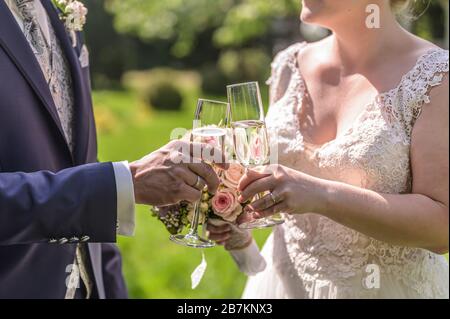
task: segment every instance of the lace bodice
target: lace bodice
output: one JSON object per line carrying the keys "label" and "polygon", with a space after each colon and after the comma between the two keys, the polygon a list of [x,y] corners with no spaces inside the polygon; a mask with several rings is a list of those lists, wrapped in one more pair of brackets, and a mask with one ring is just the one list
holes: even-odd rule
{"label": "lace bodice", "polygon": [[[433,86],[440,85],[449,68],[449,52],[441,49],[432,49],[420,57],[414,67],[403,76],[398,86],[387,92],[379,94],[364,110],[350,128],[334,140],[320,146],[313,146],[304,142],[300,130],[298,113],[302,108],[302,103],[307,92],[305,82],[297,66],[297,55],[305,44],[298,43],[279,53],[272,64],[272,75],[269,80],[272,102],[267,117],[267,124],[271,140],[277,142],[279,163],[318,177],[342,182],[384,193],[411,193],[410,145],[412,128],[424,105],[430,102],[429,93]],[[317,214],[287,215],[285,224],[275,230],[273,256],[275,266],[284,267],[280,273],[289,283],[294,276],[300,279],[309,297],[324,295],[328,297],[376,297],[384,287],[391,287],[392,282],[383,281],[383,275],[388,274],[408,291],[409,296],[428,297],[448,297],[448,266],[443,257],[422,249],[395,246],[373,239]],[[361,283],[369,264],[375,264],[381,271],[381,289],[365,289]],[[286,81],[286,76],[289,82],[286,90],[280,88],[280,81]]]}

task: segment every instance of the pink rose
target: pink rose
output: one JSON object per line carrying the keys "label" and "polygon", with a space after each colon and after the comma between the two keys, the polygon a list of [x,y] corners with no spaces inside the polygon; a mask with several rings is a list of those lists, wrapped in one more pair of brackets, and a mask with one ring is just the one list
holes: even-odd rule
{"label": "pink rose", "polygon": [[234,222],[239,214],[242,212],[242,208],[237,198],[237,193],[233,190],[228,188],[224,188],[219,191],[215,194],[211,200],[212,209],[214,210],[215,214],[227,221]]}
{"label": "pink rose", "polygon": [[236,189],[239,182],[239,181],[244,174],[244,167],[241,165],[237,163],[231,163],[228,169],[224,171],[222,183],[227,187],[231,188]]}

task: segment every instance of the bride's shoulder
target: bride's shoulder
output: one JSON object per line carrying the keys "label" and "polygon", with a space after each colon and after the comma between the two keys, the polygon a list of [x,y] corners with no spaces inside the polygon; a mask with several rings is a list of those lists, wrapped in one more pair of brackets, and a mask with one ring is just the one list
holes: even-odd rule
{"label": "bride's shoulder", "polygon": [[318,54],[313,53],[316,52],[324,51],[320,49],[324,40],[312,43],[302,42],[294,43],[277,53],[271,64],[271,76],[266,83],[276,88],[282,87],[286,87],[290,80],[292,74],[297,73],[299,76],[301,72],[301,68],[298,62],[299,57],[303,58],[304,53],[312,57]]}
{"label": "bride's shoulder", "polygon": [[401,54],[401,61],[408,65],[413,65],[409,72],[404,75],[404,77],[410,85],[436,86],[443,81],[432,82],[440,78],[444,78],[448,76],[449,66],[449,51],[442,48],[428,41],[416,37],[416,41],[410,46],[405,48],[404,54]]}
{"label": "bride's shoulder", "polygon": [[440,47],[433,43],[424,39],[414,36],[411,47],[407,50],[409,54],[406,54],[406,58],[409,55],[410,59],[414,61],[415,60],[419,62],[443,62],[447,61],[448,64],[449,51]]}
{"label": "bride's shoulder", "polygon": [[283,73],[285,78],[287,74],[290,74],[296,72],[298,65],[297,60],[300,54],[303,54],[304,50],[309,50],[309,47],[315,45],[310,43],[304,42],[298,42],[293,44],[292,44],[276,53],[276,54],[271,64],[272,75],[276,74],[280,75],[280,78]]}
{"label": "bride's shoulder", "polygon": [[448,112],[448,85],[449,81],[448,77],[449,67],[449,51],[423,39],[417,38],[409,47],[404,48],[406,52],[401,55],[401,61],[406,64],[414,66],[408,72],[404,74],[399,85],[392,91],[396,96],[401,96],[401,99],[395,100],[400,110],[403,119],[408,119],[408,134],[410,136],[414,123],[422,112],[422,108],[427,104],[438,105],[431,108],[440,113],[444,117]]}
{"label": "bride's shoulder", "polygon": [[305,58],[309,56],[317,56],[320,52],[324,52],[329,45],[329,37],[316,42],[309,43],[305,41],[299,42],[292,44],[276,53],[276,54],[272,62],[272,67],[278,68],[292,64],[296,61],[299,56],[305,56]]}
{"label": "bride's shoulder", "polygon": [[296,61],[298,53],[307,45],[306,42],[298,42],[287,47],[276,54],[274,59],[271,64],[271,74],[269,78],[266,82],[270,87],[270,103],[273,104],[283,96],[287,90],[292,78],[292,74],[296,73]]}
{"label": "bride's shoulder", "polygon": [[299,52],[305,48],[309,44],[306,42],[298,42],[293,44],[292,44],[286,48],[281,50],[277,53],[276,54],[272,62],[272,67],[275,68],[287,65],[291,62],[295,61],[295,59]]}

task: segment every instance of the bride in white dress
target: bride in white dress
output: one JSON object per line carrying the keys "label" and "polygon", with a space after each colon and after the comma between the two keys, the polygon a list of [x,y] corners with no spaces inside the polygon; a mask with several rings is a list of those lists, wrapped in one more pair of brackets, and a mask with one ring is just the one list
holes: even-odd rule
{"label": "bride in white dress", "polygon": [[[449,142],[448,80],[449,58],[448,52],[410,34],[397,24],[392,7],[408,1],[370,0],[349,1],[321,0],[304,0],[301,15],[303,21],[322,25],[332,30],[333,34],[324,40],[311,44],[298,43],[279,53],[272,64],[272,75],[269,81],[271,105],[266,119],[271,141],[278,143],[279,165],[272,165],[249,172],[240,182],[242,201],[261,191],[271,191],[275,200],[269,195],[253,203],[253,217],[258,218],[280,210],[284,212],[286,223],[275,228],[265,244],[262,253],[266,265],[260,261],[258,248],[246,233],[239,233],[234,227],[209,225],[210,237],[225,245],[243,271],[250,275],[243,296],[247,298],[449,298],[449,266],[442,254],[448,252],[448,159]],[[380,10],[381,28],[369,29],[365,24],[368,4],[376,4]]]}

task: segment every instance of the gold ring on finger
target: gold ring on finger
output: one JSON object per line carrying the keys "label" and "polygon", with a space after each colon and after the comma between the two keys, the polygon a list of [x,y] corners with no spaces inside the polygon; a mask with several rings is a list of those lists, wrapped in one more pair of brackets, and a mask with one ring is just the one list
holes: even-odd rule
{"label": "gold ring on finger", "polygon": [[193,187],[199,190],[202,190],[204,186],[203,185],[202,180],[197,174],[197,179],[195,185],[194,183]]}

